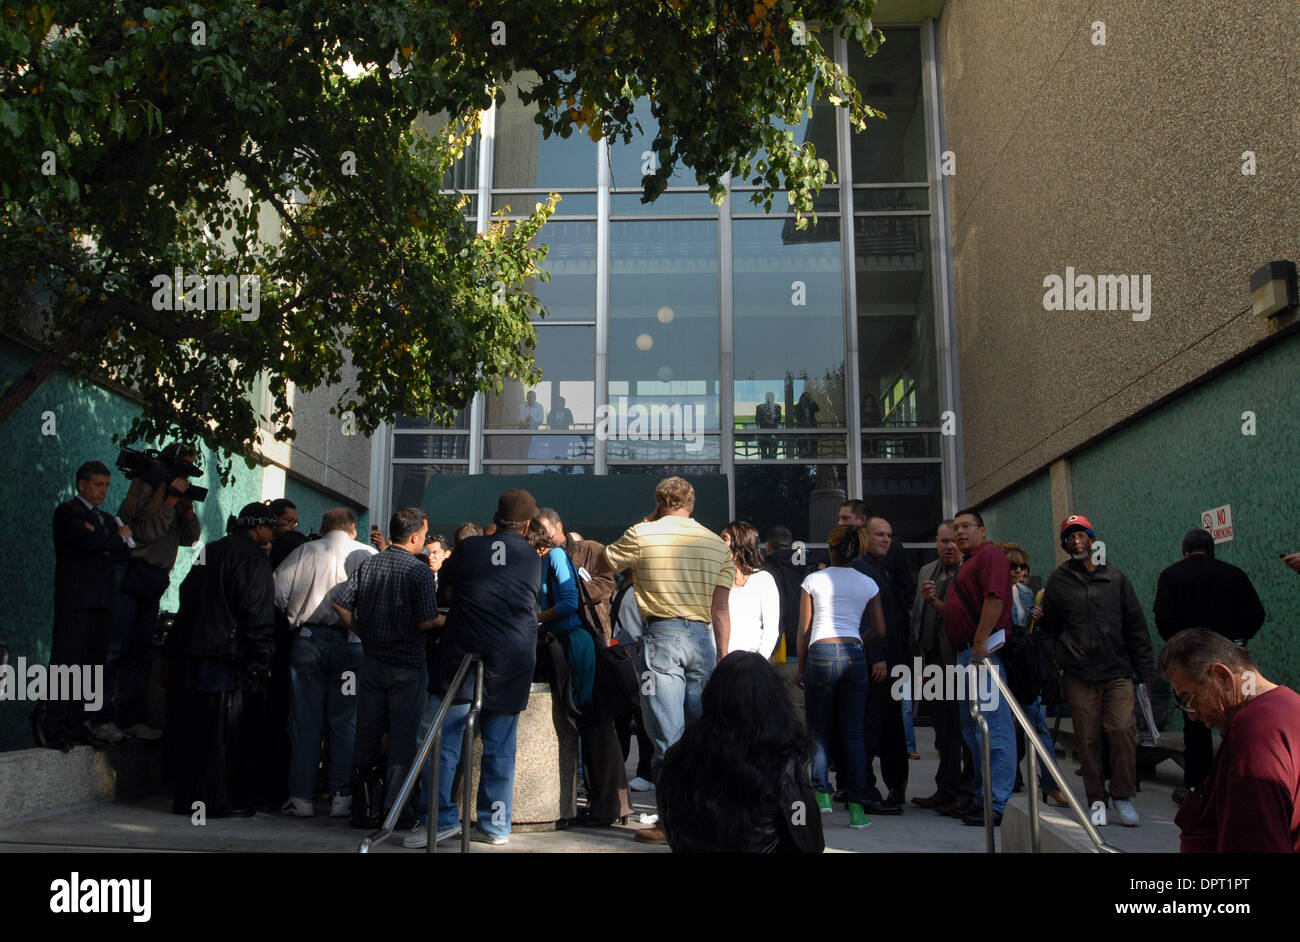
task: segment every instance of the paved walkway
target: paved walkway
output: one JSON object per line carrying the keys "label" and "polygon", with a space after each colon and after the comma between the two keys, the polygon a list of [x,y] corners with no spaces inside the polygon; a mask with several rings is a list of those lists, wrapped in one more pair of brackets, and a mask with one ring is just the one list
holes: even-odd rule
{"label": "paved walkway", "polygon": [[[301,819],[263,813],[248,819],[216,819],[195,827],[189,817],[169,813],[170,797],[159,795],[135,802],[89,803],[49,814],[0,823],[0,851],[23,852],[167,851],[180,852],[354,852],[365,832],[351,828],[346,820],[330,820],[322,802],[314,819]],[[910,805],[902,816],[875,816],[869,829],[850,830],[847,815],[841,808],[823,818],[828,852],[984,852],[984,830]],[[515,832],[505,847],[472,844],[473,853],[637,852],[666,853],[667,847],[642,844],[633,838],[639,812],[654,812],[653,793],[633,794],[637,810],[626,827],[539,832]],[[1146,780],[1135,804],[1144,820],[1141,828],[1106,827],[1102,836],[1120,849],[1131,852],[1177,851],[1178,843],[1170,791],[1182,781],[1178,766],[1166,761],[1158,771],[1158,781]],[[910,763],[909,797],[930,794],[938,761],[932,746],[932,730],[917,729],[923,759]],[[400,834],[373,852],[407,854],[423,853],[400,848]],[[1064,772],[1079,794],[1074,762],[1063,760]],[[458,840],[442,845],[450,852],[459,852]]]}

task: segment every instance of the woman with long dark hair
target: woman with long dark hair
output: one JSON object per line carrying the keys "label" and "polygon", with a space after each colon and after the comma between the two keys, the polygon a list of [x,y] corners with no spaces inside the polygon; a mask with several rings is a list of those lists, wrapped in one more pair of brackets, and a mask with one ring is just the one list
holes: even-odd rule
{"label": "woman with long dark hair", "polygon": [[680,740],[667,750],[659,777],[657,796],[661,827],[673,852],[822,852],[824,845],[820,817],[813,808],[811,791],[805,767],[812,749],[777,672],[764,657],[754,652],[734,651],[717,664],[702,694],[700,718],[687,726]]}
{"label": "woman with long dark hair", "polygon": [[829,783],[827,738],[833,715],[840,739],[837,779],[849,802],[850,828],[865,828],[871,823],[863,808],[868,801],[866,786],[866,756],[863,732],[868,680],[868,670],[860,628],[867,614],[878,638],[884,639],[886,629],[877,582],[852,568],[851,563],[866,552],[866,530],[855,527],[836,526],[828,536],[830,567],[807,576],[802,585],[798,644],[799,664],[796,681],[805,681],[806,714],[813,741],[812,782],[820,812],[830,814],[833,789]]}
{"label": "woman with long dark hair", "polygon": [[780,597],[778,588],[772,574],[762,569],[763,558],[757,529],[744,521],[732,521],[720,533],[730,549],[735,571],[733,586],[728,596],[731,630],[729,651],[747,650],[771,658],[780,638]]}

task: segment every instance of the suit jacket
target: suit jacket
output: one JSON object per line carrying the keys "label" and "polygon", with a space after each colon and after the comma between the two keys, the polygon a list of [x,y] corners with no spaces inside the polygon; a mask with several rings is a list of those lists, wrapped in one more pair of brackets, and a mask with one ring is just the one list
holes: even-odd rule
{"label": "suit jacket", "polygon": [[597,562],[604,555],[604,544],[588,539],[576,542],[569,535],[564,546],[576,568],[585,568],[592,577],[591,581],[582,583],[594,605],[606,642],[611,639],[610,602],[616,589],[616,581],[612,572],[596,575]]}
{"label": "suit jacket", "polygon": [[96,508],[88,508],[78,497],[57,506],[53,516],[53,536],[55,551],[55,610],[62,611],[114,610],[116,594],[113,564],[130,558],[130,550],[124,538],[117,533],[117,526],[113,518]]}
{"label": "suit jacket", "polygon": [[[887,631],[884,641],[873,640],[863,643],[868,663],[873,664],[883,660],[890,667],[907,662],[910,656],[908,632],[907,611],[899,594],[899,589],[887,568],[868,554],[853,561],[852,567],[875,581],[879,587],[883,613]],[[868,615],[864,612],[862,626],[863,638],[867,637],[874,627]]]}
{"label": "suit jacket", "polygon": [[953,575],[940,583],[939,577],[943,576],[942,560],[936,559],[922,566],[917,576],[911,616],[911,641],[916,652],[928,663],[933,662],[932,657],[937,651],[938,663],[945,665],[956,665],[956,655],[943,627],[943,613],[933,611],[921,593],[921,584],[932,580],[937,582],[937,598],[941,604],[945,601],[958,567],[954,567]]}

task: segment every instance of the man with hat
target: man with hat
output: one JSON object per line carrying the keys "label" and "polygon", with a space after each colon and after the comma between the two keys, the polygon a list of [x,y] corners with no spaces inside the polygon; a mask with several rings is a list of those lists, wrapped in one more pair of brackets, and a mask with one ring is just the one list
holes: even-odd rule
{"label": "man with hat", "polygon": [[206,817],[253,815],[256,773],[247,751],[246,695],[264,688],[273,652],[274,588],[270,563],[260,547],[273,537],[275,516],[265,504],[247,504],[233,522],[230,534],[204,547],[202,566],[196,563],[180,587],[180,612],[167,642],[174,659],[169,704],[169,725],[176,761],[173,812],[191,815],[200,801]]}
{"label": "man with hat", "polygon": [[[539,508],[527,490],[509,489],[500,495],[492,535],[468,536],[460,542],[440,570],[441,580],[452,588],[451,603],[419,735],[425,734],[445,698],[452,697],[441,739],[436,841],[455,837],[468,822],[461,822],[451,792],[473,691],[474,674],[471,670],[459,690],[448,689],[465,655],[481,657],[484,671],[482,708],[478,720],[483,746],[478,803],[478,826],[473,840],[498,845],[508,843],[511,824],[518,716],[527,706],[535,666],[538,637],[538,588],[541,582],[541,559],[525,537]],[[422,822],[403,840],[403,847],[426,847],[429,829]]]}
{"label": "man with hat", "polygon": [[1095,562],[1091,556],[1096,536],[1091,522],[1082,515],[1070,515],[1060,524],[1061,547],[1071,556],[1049,576],[1041,603],[1043,613],[1039,629],[1048,655],[1063,672],[1063,686],[1070,708],[1076,744],[1081,760],[1085,789],[1094,824],[1106,825],[1106,792],[1101,757],[1103,731],[1109,740],[1110,794],[1121,825],[1137,826],[1140,819],[1130,800],[1136,791],[1136,757],[1135,682],[1151,682],[1155,673],[1153,650],[1144,615],[1131,582],[1115,567]]}

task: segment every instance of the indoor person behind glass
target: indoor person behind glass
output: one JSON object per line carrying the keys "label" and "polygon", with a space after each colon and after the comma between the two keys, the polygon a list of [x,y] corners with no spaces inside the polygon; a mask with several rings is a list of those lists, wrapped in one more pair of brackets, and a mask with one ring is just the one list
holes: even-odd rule
{"label": "indoor person behind glass", "polygon": [[825,848],[820,815],[814,812],[809,781],[805,769],[812,748],[775,670],[760,654],[739,650],[722,659],[703,690],[701,716],[687,727],[680,740],[666,752],[657,793],[661,824],[673,852],[820,853]]}
{"label": "indoor person behind glass", "polygon": [[877,582],[852,568],[851,563],[866,551],[866,532],[856,527],[835,526],[828,538],[831,566],[806,576],[802,587],[797,681],[805,681],[805,710],[813,741],[812,782],[820,812],[830,814],[832,789],[829,780],[827,739],[833,716],[841,741],[838,753],[844,766],[836,772],[849,803],[850,827],[863,829],[871,823],[864,810],[867,798],[864,728],[868,680],[868,669],[860,631],[866,613],[874,630],[874,640],[884,640],[887,631]]}

